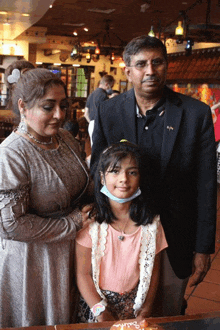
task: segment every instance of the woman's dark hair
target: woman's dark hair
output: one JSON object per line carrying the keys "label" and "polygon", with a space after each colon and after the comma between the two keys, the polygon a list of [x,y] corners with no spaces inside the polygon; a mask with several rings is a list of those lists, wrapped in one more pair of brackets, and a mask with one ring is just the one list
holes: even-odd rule
{"label": "woman's dark hair", "polygon": [[41,99],[47,92],[51,87],[56,86],[62,86],[64,89],[67,98],[66,86],[63,81],[54,74],[47,69],[39,68],[29,69],[21,73],[21,77],[15,85],[12,92],[12,100],[13,110],[16,115],[20,116],[18,105],[18,99],[22,99],[26,107],[30,109],[35,105],[36,101]]}
{"label": "woman's dark hair", "polygon": [[11,110],[12,110],[12,101],[11,96],[12,98],[12,92],[16,84],[17,83],[9,83],[8,81],[8,77],[13,73],[11,72],[15,69],[17,69],[19,70],[21,74],[27,69],[34,69],[35,67],[31,62],[24,60],[16,60],[6,68],[4,77],[6,86],[8,88],[9,94],[7,102],[6,109]]}
{"label": "woman's dark hair", "polygon": [[167,51],[165,46],[162,42],[162,41],[155,37],[152,37],[144,35],[144,36],[137,37],[131,40],[126,46],[123,53],[123,58],[125,63],[129,68],[131,60],[131,56],[135,55],[144,50],[155,49],[161,49],[164,58],[167,63]]}
{"label": "woman's dark hair", "polygon": [[[96,171],[94,179],[95,189],[95,198],[96,204],[95,208],[96,216],[96,221],[99,223],[106,222],[109,224],[116,220],[117,220],[111,209],[108,197],[99,191],[102,187],[101,180],[101,173],[105,174],[108,169],[113,170],[117,166],[118,162],[120,162],[124,159],[129,156],[136,161],[140,174],[141,179],[142,170],[141,157],[140,152],[138,146],[127,141],[124,142],[120,142],[112,145],[103,151],[100,157],[98,165]],[[143,199],[142,195],[140,195],[132,200],[130,207],[130,216],[133,221],[138,225],[144,225],[152,222],[153,216],[147,206]],[[140,186],[141,189],[141,183]]]}

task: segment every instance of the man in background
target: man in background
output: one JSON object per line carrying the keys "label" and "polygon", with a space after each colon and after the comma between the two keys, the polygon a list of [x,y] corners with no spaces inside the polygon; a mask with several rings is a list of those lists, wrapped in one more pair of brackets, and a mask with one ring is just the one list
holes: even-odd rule
{"label": "man in background", "polygon": [[88,122],[89,122],[88,133],[89,131],[91,146],[92,144],[92,138],[94,127],[94,121],[98,106],[104,101],[108,99],[108,94],[109,96],[112,92],[112,88],[114,84],[115,81],[112,75],[104,75],[101,79],[99,83],[99,87],[94,91],[90,94],[87,100],[85,109],[85,113],[84,115]]}

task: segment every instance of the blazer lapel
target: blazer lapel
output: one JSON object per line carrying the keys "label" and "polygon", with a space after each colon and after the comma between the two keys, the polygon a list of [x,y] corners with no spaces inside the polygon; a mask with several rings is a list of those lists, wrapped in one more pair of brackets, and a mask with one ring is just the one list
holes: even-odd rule
{"label": "blazer lapel", "polygon": [[[180,105],[181,100],[174,94],[172,96],[172,91],[169,91],[165,106],[165,113],[164,130],[162,146],[161,153],[161,172],[162,176],[163,176],[165,172],[171,156],[176,139],[179,129],[181,121],[183,109]],[[170,94],[172,97],[171,99],[169,96]]]}
{"label": "blazer lapel", "polygon": [[136,124],[136,103],[133,88],[126,93],[125,94],[125,98],[123,104],[123,110],[119,108],[120,114],[122,117],[123,128],[124,138],[131,142],[132,143],[137,144]]}

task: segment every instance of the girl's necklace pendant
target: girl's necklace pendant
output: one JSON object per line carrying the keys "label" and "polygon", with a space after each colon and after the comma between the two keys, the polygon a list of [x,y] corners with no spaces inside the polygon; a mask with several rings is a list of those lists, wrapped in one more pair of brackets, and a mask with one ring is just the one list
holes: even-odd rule
{"label": "girl's necklace pendant", "polygon": [[124,236],[123,235],[119,235],[118,238],[121,242],[122,241],[124,240]]}

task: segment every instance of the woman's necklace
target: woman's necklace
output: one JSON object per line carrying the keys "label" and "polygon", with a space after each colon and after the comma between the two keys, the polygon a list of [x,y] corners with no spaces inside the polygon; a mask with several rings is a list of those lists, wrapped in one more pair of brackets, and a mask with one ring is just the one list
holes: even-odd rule
{"label": "woman's necklace", "polygon": [[49,145],[53,143],[52,135],[49,142],[45,142],[37,140],[32,134],[27,131],[26,134],[37,143],[40,144],[45,145]]}
{"label": "woman's necklace", "polygon": [[53,143],[53,139],[51,135],[50,140],[49,142],[44,142],[37,139],[29,132],[28,131],[27,125],[24,120],[24,115],[21,115],[21,120],[17,128],[17,131],[24,134],[28,135],[28,137],[36,142],[36,143],[44,145],[51,145]]}

